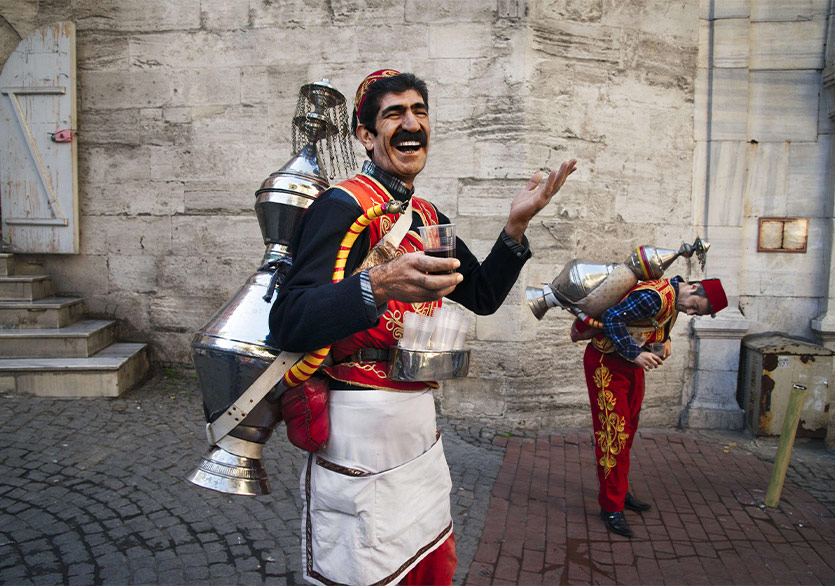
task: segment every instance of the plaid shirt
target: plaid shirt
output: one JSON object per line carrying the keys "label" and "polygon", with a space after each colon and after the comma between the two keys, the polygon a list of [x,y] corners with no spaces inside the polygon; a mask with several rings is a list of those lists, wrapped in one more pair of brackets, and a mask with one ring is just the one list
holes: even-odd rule
{"label": "plaid shirt", "polygon": [[[628,331],[627,324],[641,319],[654,317],[661,309],[661,297],[657,292],[647,289],[633,292],[624,300],[605,311],[601,317],[604,328],[604,334],[610,339],[618,353],[627,360],[634,361],[642,351]],[[677,294],[678,284],[684,280],[676,275],[670,282]]]}
{"label": "plaid shirt", "polygon": [[398,200],[404,202],[408,201],[414,192],[414,188],[409,188],[403,181],[391,174],[390,174],[369,160],[365,160],[363,164],[362,173],[373,177],[386,187],[390,194],[394,195]]}

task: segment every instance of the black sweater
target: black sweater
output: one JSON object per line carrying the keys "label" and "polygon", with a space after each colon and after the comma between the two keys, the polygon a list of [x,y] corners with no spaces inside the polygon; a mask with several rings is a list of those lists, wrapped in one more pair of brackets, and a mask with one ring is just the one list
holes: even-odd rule
{"label": "black sweater", "polygon": [[[340,283],[332,283],[332,275],[339,244],[352,223],[364,212],[354,199],[336,186],[321,193],[306,211],[290,243],[293,265],[280,287],[269,317],[271,335],[278,348],[289,351],[305,352],[328,346],[353,334],[376,326],[378,322],[377,310],[363,300],[359,274],[347,276]],[[522,246],[512,241],[503,231],[484,262],[480,263],[459,237],[456,243],[456,256],[462,265],[458,270],[465,278],[448,297],[477,314],[486,315],[493,313],[500,307],[516,280],[524,264],[531,255],[526,240]],[[345,275],[351,275],[370,250],[369,230],[364,230],[352,247],[345,270]],[[391,180],[368,163],[364,171],[369,172],[392,193],[397,193],[396,188],[390,188]],[[411,230],[417,232],[423,220],[413,212]],[[449,223],[449,218],[438,212],[439,223]]]}

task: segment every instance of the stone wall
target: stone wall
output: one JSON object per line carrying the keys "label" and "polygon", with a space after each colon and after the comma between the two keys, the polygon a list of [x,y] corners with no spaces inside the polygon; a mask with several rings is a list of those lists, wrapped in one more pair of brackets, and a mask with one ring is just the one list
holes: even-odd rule
{"label": "stone wall", "polygon": [[[508,417],[522,427],[538,428],[588,424],[588,403],[581,363],[583,347],[568,340],[569,314],[553,309],[538,323],[523,302],[525,287],[551,281],[569,259],[580,257],[598,261],[621,261],[640,243],[676,248],[696,235],[689,205],[693,140],[693,84],[697,63],[698,11],[691,3],[635,3],[617,8],[609,3],[530,2],[524,24],[524,51],[514,56],[515,72],[525,72],[517,91],[498,107],[467,122],[478,127],[478,153],[489,154],[476,178],[467,181],[458,203],[458,222],[476,214],[479,227],[489,225],[479,217],[492,213],[496,230],[503,220],[502,205],[533,168],[557,166],[565,158],[577,157],[581,165],[555,203],[538,216],[527,233],[535,252],[508,301],[496,315],[477,319],[474,377],[444,385],[442,407],[451,412],[476,416],[480,413]],[[691,350],[685,318],[675,334],[676,351],[668,367],[650,377],[643,418],[651,425],[676,425],[682,389],[688,379]],[[511,110],[522,100],[524,128]],[[681,260],[673,269],[684,274],[688,269]],[[520,151],[524,153],[523,166],[518,165]]]}
{"label": "stone wall", "polygon": [[[732,306],[717,319],[694,321],[697,342],[696,373],[691,396],[685,393],[683,423],[697,427],[734,427],[742,424],[742,413],[735,401],[741,337],[745,334],[772,331],[813,339],[812,320],[826,309],[831,248],[832,210],[826,179],[831,146],[831,126],[820,89],[830,0],[814,0],[806,2],[704,2],[701,13],[699,67],[696,83],[693,210],[712,244],[713,273],[725,281]],[[805,253],[758,251],[759,218],[805,218],[810,228]]]}
{"label": "stone wall", "polygon": [[[495,316],[478,318],[472,332],[473,364],[470,378],[442,385],[441,408],[450,415],[509,419],[523,428],[589,424],[581,360],[583,348],[568,341],[569,314],[554,309],[538,323],[524,304],[524,287],[550,281],[570,258],[620,262],[640,243],[673,248],[705,231],[698,202],[695,101],[706,1],[676,0],[371,0],[180,0],[0,1],[0,51],[38,25],[68,19],[76,23],[79,82],[81,253],[70,257],[28,256],[19,264],[52,273],[62,294],[84,296],[90,314],[121,318],[128,338],[151,343],[159,362],[188,362],[190,338],[256,268],[264,249],[253,208],[257,185],[290,157],[290,123],[300,85],[326,77],[350,99],[363,75],[384,66],[413,71],[428,81],[433,134],[429,162],[416,187],[455,220],[471,248],[483,258],[502,227],[512,198],[534,171],[576,156],[580,167],[553,204],[537,218],[527,233],[535,253],[506,303]],[[688,318],[682,317],[674,336],[674,356],[650,377],[642,421],[649,425],[675,425],[692,385],[694,356]],[[743,302],[756,309],[761,327],[771,327],[761,291],[746,290]],[[698,269],[678,260],[670,272],[699,278]],[[762,150],[766,159],[782,153],[777,142]],[[813,186],[816,161],[803,177]]]}
{"label": "stone wall", "polygon": [[[739,304],[754,333],[771,329],[807,337],[811,335],[809,320],[821,311],[820,300],[826,296],[823,269],[827,253],[822,223],[826,213],[825,174],[831,141],[831,129],[827,116],[821,116],[821,72],[823,68],[828,0],[804,2],[739,2],[732,6],[717,4],[714,26],[715,45],[714,62],[715,109],[711,131],[713,178],[711,188],[722,197],[710,197],[708,222],[723,237],[739,229],[739,257],[732,259],[739,263]],[[805,254],[757,252],[758,219],[762,217],[797,217],[810,219],[808,248]]]}

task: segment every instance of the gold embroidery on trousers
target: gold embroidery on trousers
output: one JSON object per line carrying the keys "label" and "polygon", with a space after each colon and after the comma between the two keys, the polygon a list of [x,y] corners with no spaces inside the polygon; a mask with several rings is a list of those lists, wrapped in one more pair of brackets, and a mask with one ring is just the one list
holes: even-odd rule
{"label": "gold embroidery on trousers", "polygon": [[613,394],[608,388],[612,378],[608,368],[602,365],[595,370],[594,379],[595,384],[598,389],[598,399],[599,412],[597,416],[601,426],[600,430],[595,432],[597,443],[603,454],[598,463],[604,470],[604,478],[608,476],[617,463],[616,458],[624,448],[629,434],[624,433],[625,425],[625,418],[614,412],[616,400]]}

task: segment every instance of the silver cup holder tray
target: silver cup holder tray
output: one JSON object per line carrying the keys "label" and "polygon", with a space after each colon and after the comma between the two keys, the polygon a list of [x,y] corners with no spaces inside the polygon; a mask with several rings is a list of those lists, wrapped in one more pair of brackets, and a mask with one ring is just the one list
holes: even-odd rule
{"label": "silver cup holder tray", "polygon": [[461,378],[466,377],[469,370],[470,350],[435,351],[431,350],[412,350],[396,347],[390,350],[387,375],[393,380],[406,382],[421,381],[431,381]]}

